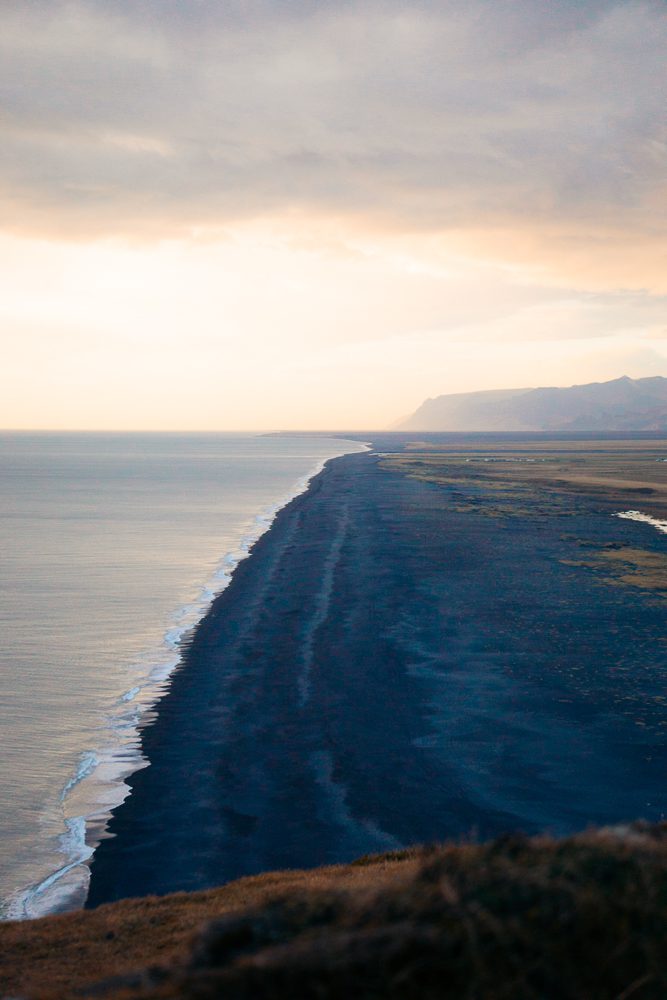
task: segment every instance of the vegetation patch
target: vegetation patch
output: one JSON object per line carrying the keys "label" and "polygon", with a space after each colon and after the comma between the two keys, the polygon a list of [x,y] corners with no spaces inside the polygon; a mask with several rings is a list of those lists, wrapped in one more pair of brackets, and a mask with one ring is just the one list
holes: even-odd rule
{"label": "vegetation patch", "polygon": [[[556,1000],[657,1000],[667,995],[667,825],[636,825],[589,832],[559,841],[510,835],[485,845],[449,845],[366,859],[364,864],[247,879],[211,893],[176,896],[109,905],[93,912],[5,927],[3,937],[14,935],[14,962],[33,963],[33,980],[21,986],[21,997],[106,997],[110,1000],[214,1000],[271,1000],[364,998],[465,998],[469,1000]],[[89,971],[103,968],[107,951],[131,923],[133,939],[143,946],[141,969],[115,976],[55,988],[47,976],[36,980],[40,959],[57,940],[62,963],[86,953]],[[161,933],[167,934],[195,897],[211,906],[217,895],[219,912],[166,961],[156,948]],[[224,894],[238,902],[232,907],[223,905]],[[15,944],[23,936],[23,953]],[[86,925],[95,932],[86,939]]]}

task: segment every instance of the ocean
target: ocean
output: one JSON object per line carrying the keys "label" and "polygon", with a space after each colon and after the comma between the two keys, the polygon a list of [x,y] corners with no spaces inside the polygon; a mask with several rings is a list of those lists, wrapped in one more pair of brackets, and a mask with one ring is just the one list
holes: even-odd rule
{"label": "ocean", "polygon": [[299,492],[330,457],[364,449],[362,444],[324,437],[241,434],[42,433],[0,433],[0,551],[2,555],[0,574],[0,754],[4,763],[0,775],[0,914],[6,919],[28,918],[82,905],[87,891],[88,859],[103,833],[108,812],[128,793],[123,778],[147,763],[140,756],[139,723],[146,718],[179,660],[179,645],[204,614],[214,595],[224,588],[236,566],[282,505]]}

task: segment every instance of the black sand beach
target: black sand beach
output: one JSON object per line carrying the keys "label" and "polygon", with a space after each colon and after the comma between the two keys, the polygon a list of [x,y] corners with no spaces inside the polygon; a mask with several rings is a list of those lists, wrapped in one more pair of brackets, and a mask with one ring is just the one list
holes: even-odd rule
{"label": "black sand beach", "polygon": [[[131,777],[132,794],[116,812],[93,861],[88,907],[126,896],[203,888],[263,870],[315,866],[414,843],[516,830],[562,834],[596,823],[662,818],[667,810],[667,744],[665,596],[659,585],[644,588],[614,575],[603,555],[641,549],[661,559],[667,540],[648,526],[615,518],[620,496],[594,487],[516,483],[498,499],[500,487],[461,464],[421,477],[373,454],[337,458],[275,520],[198,628],[143,740],[150,766]],[[378,450],[402,450],[405,438],[377,440]]]}

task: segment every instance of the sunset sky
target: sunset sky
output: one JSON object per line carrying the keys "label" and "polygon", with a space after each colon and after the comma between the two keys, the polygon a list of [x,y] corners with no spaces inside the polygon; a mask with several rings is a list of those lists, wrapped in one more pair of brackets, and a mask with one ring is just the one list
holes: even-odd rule
{"label": "sunset sky", "polygon": [[439,2],[254,0],[15,0],[0,5],[0,310],[4,344],[0,383],[0,426],[8,428],[229,429],[386,427],[409,414],[429,395],[486,388],[564,384],[667,373],[667,117],[667,7],[662,0],[443,0]]}

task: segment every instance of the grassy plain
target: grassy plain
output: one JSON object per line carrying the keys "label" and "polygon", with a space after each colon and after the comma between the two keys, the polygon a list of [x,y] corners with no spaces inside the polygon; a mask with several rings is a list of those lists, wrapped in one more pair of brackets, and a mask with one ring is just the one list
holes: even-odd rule
{"label": "grassy plain", "polygon": [[[535,519],[544,514],[559,513],[563,516],[578,502],[603,505],[606,511],[620,512],[637,509],[657,519],[667,519],[667,440],[638,441],[630,440],[540,440],[480,442],[479,438],[461,438],[455,442],[416,441],[408,443],[403,452],[384,457],[383,467],[422,481],[450,488],[454,508],[461,512],[474,511],[489,517]],[[588,550],[582,560],[566,560],[567,564],[606,570],[607,582],[654,591],[656,595],[667,594],[667,546],[665,553],[632,545],[624,546],[612,542],[597,547],[587,546]]]}

